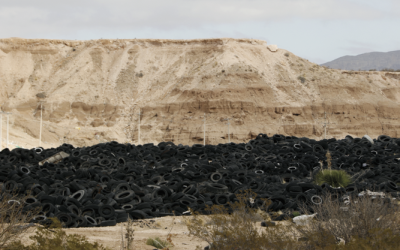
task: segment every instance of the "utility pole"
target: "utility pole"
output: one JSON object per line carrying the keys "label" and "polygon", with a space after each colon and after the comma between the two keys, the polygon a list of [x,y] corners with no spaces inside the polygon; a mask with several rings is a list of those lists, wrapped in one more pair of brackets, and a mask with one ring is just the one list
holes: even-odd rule
{"label": "utility pole", "polygon": [[39,146],[41,146],[42,129],[42,101],[40,104],[40,125],[39,140]]}
{"label": "utility pole", "polygon": [[0,151],[2,151],[2,116],[3,112],[0,112]]}
{"label": "utility pole", "polygon": [[228,129],[228,138],[229,144],[231,142],[230,137],[230,122],[231,118],[228,118],[223,120],[227,121]]}
{"label": "utility pole", "polygon": [[6,145],[8,149],[9,145],[8,147],[9,143],[9,115],[13,113],[4,113],[7,114],[7,129],[6,134],[7,132],[6,137]]}
{"label": "utility pole", "polygon": [[203,144],[205,147],[205,139],[206,141],[205,137],[206,139],[205,135],[206,123],[206,113],[204,113],[203,122],[204,120],[203,127]]}
{"label": "utility pole", "polygon": [[140,121],[141,113],[141,112],[139,107],[139,111],[138,126],[138,144],[139,146],[141,142],[140,137],[141,136],[140,132],[140,128],[141,120]]}
{"label": "utility pole", "polygon": [[326,129],[327,125],[326,120],[326,112],[324,112],[324,139],[326,139]]}
{"label": "utility pole", "polygon": [[[326,139],[327,125],[334,124],[336,123],[331,123],[327,122],[326,113],[325,111],[324,113],[324,122],[320,123],[323,125],[324,129],[324,139]],[[318,121],[318,118],[315,119]]]}
{"label": "utility pole", "polygon": [[230,137],[230,119],[232,118],[229,118],[228,121],[227,125],[228,123],[228,132],[229,144],[231,142]]}
{"label": "utility pole", "polygon": [[[174,116],[172,119],[166,120],[168,119],[164,116],[162,116],[162,117],[165,123],[166,122],[172,123],[174,120]],[[163,135],[162,140],[165,141],[165,135],[164,134],[166,133],[163,133]],[[166,129],[164,130],[167,131],[167,129],[169,126],[169,124],[168,124]],[[173,139],[171,138],[166,138],[171,140]]]}

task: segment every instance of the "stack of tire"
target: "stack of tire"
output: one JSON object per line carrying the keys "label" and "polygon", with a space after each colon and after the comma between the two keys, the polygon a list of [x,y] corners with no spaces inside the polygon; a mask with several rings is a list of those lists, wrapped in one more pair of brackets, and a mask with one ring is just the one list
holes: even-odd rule
{"label": "stack of tire", "polygon": [[[191,146],[176,145],[171,142],[162,142],[157,145],[151,143],[142,145],[121,144],[117,142],[102,143],[89,147],[75,148],[71,145],[65,144],[57,148],[45,149],[41,148],[27,149],[18,148],[11,150],[5,149],[0,152],[0,177],[1,199],[8,199],[15,194],[24,199],[12,201],[22,204],[25,212],[40,208],[41,212],[33,222],[46,222],[48,217],[56,217],[67,227],[81,227],[112,226],[120,222],[124,222],[129,218],[138,219],[187,214],[188,208],[206,213],[205,206],[219,205],[228,206],[229,202],[238,201],[236,194],[249,189],[257,194],[256,200],[248,205],[255,207],[263,207],[265,198],[271,200],[268,211],[285,211],[290,215],[290,211],[297,210],[300,203],[311,205],[321,204],[323,194],[330,193],[338,199],[358,195],[360,191],[369,190],[389,192],[396,198],[399,188],[396,183],[400,180],[400,139],[382,135],[373,140],[369,137],[355,138],[348,136],[342,140],[331,139],[318,141],[311,139],[277,134],[271,137],[261,134],[247,143],[233,143],[203,146],[198,144]],[[320,186],[313,183],[312,177],[318,172],[322,165],[327,166],[326,154],[329,149],[332,159],[332,169],[341,169],[353,176],[354,182],[346,188],[334,188],[326,184]],[[70,155],[57,163],[38,163],[60,152],[64,152]],[[276,220],[285,219],[283,215]]]}

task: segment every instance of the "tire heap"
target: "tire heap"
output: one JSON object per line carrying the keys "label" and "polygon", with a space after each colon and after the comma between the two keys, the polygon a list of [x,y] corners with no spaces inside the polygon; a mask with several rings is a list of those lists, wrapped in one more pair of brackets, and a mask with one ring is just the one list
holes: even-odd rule
{"label": "tire heap", "polygon": [[[310,205],[323,203],[321,195],[328,192],[338,198],[357,196],[359,192],[367,190],[390,192],[392,196],[397,197],[400,168],[399,162],[400,140],[383,135],[373,140],[367,136],[360,138],[353,138],[349,136],[341,140],[332,139],[319,141],[291,136],[275,135],[271,137],[261,133],[257,138],[246,143],[210,145],[177,146],[170,142],[162,142],[157,145],[151,143],[142,145],[120,144],[116,142],[103,143],[89,147],[75,148],[71,145],[65,144],[57,148],[47,149],[40,148],[28,149],[17,148],[11,151],[5,149],[0,152],[0,177],[1,199],[5,199],[15,193],[24,198],[21,202],[26,212],[39,207],[41,215],[36,217],[33,222],[45,222],[48,217],[57,217],[67,227],[81,227],[112,226],[127,220],[129,216],[134,219],[186,214],[189,207],[196,211],[204,212],[206,205],[226,205],[237,200],[235,194],[241,191],[250,189],[258,195],[251,205],[257,207],[264,205],[262,198],[266,198],[272,201],[268,208],[269,212],[283,210],[288,212],[298,209],[299,201]],[[345,188],[334,188],[326,184],[319,186],[312,183],[312,176],[321,168],[321,163],[326,166],[326,153],[328,149],[332,155],[332,169],[341,169],[353,176],[353,184]],[[38,163],[58,153],[64,152],[70,155],[56,164],[47,162],[42,165]],[[285,218],[284,214],[275,220]]]}

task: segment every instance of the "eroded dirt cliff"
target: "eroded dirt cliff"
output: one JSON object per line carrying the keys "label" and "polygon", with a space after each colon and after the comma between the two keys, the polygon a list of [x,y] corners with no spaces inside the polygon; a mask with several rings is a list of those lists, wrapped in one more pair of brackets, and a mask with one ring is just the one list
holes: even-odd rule
{"label": "eroded dirt cliff", "polygon": [[[236,142],[247,141],[260,133],[294,135],[299,137],[324,138],[323,124],[326,111],[327,136],[340,138],[348,134],[361,137],[365,134],[375,137],[381,134],[399,137],[400,74],[383,72],[363,72],[332,70],[319,66],[282,49],[271,53],[264,41],[240,39],[176,40],[96,40],[86,41],[32,40],[12,38],[0,40],[0,103],[2,111],[10,112],[10,141],[24,147],[38,146],[40,112],[43,116],[42,140],[46,147],[55,146],[65,142],[78,146],[90,145],[109,140],[138,143],[139,109],[140,121],[141,143],[171,141],[177,144],[203,143],[203,117],[206,113],[206,144],[228,143],[228,129],[231,141]],[[3,114],[3,141],[5,138],[5,120]],[[226,118],[230,118],[229,129],[227,123]]]}

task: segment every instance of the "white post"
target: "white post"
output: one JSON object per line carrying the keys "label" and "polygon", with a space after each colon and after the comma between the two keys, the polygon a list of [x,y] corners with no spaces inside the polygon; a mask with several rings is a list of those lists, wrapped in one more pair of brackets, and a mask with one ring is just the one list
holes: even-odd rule
{"label": "white post", "polygon": [[140,135],[141,137],[140,132],[140,122],[141,124],[140,118],[141,114],[140,109],[139,107],[139,116],[138,131],[138,144],[139,146],[141,142],[140,139]]}
{"label": "white post", "polygon": [[0,113],[0,152],[2,149],[2,113]]}
{"label": "white post", "polygon": [[40,126],[39,141],[39,146],[41,146],[41,142],[42,132],[42,102],[41,104],[41,108],[40,109],[41,113],[40,122]]}
{"label": "white post", "polygon": [[8,149],[9,145],[8,147],[9,141],[9,113],[7,113],[7,136],[6,134],[7,141],[6,144]]}
{"label": "white post", "polygon": [[326,124],[327,126],[326,121],[326,112],[324,112],[324,117],[325,121],[324,126],[324,139],[326,139]]}
{"label": "white post", "polygon": [[231,142],[230,139],[230,119],[228,119],[228,132],[229,144]]}
{"label": "white post", "polygon": [[205,147],[205,125],[206,119],[206,115],[204,112],[204,116],[203,121],[204,121],[203,128],[203,138],[204,136],[203,140],[203,144]]}

